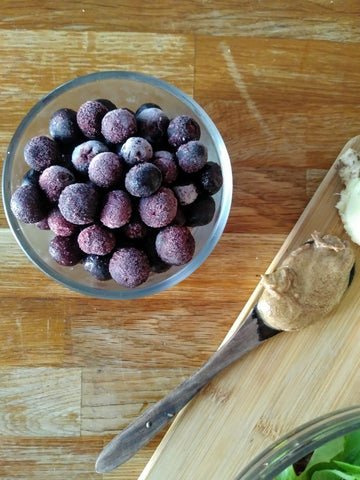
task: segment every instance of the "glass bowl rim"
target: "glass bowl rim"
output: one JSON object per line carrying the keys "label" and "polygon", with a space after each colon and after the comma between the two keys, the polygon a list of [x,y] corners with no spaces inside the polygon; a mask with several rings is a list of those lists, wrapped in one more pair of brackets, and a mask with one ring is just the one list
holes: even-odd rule
{"label": "glass bowl rim", "polygon": [[354,405],[327,413],[303,424],[284,435],[265,449],[259,454],[236,476],[234,480],[252,480],[255,478],[259,480],[272,480],[286,468],[327,442],[351,432],[360,428],[360,405]]}
{"label": "glass bowl rim", "polygon": [[[43,273],[63,286],[77,293],[96,298],[115,300],[125,300],[146,297],[163,291],[179,283],[192,274],[209,256],[221,237],[228,219],[232,202],[233,182],[230,158],[223,139],[215,124],[206,112],[192,97],[173,85],[161,79],[145,74],[132,71],[114,70],[95,72],[76,77],[56,87],[51,91],[43,96],[25,115],[16,129],[9,143],[4,162],[2,176],[2,196],[5,213],[8,224],[18,244],[30,261]],[[216,148],[222,166],[224,181],[222,192],[222,198],[218,218],[210,235],[201,249],[189,263],[177,269],[171,276],[153,284],[140,286],[135,289],[112,290],[102,289],[90,286],[88,287],[75,282],[52,269],[38,254],[27,240],[18,226],[18,220],[13,216],[10,206],[10,173],[12,165],[14,148],[33,118],[41,111],[43,107],[62,94],[74,88],[90,83],[99,82],[103,80],[128,80],[148,84],[159,89],[176,98],[192,111],[206,124],[206,128]]]}

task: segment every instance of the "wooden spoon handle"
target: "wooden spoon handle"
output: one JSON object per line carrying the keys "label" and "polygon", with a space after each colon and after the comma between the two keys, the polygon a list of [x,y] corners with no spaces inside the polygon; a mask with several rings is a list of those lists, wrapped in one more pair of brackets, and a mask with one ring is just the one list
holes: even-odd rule
{"label": "wooden spoon handle", "polygon": [[254,308],[240,327],[228,341],[206,362],[193,374],[153,406],[148,409],[115,437],[103,450],[98,457],[95,467],[96,472],[101,473],[110,472],[128,460],[153,438],[194,396],[220,372],[232,363],[267,339],[279,332],[267,326],[258,318],[256,310]]}

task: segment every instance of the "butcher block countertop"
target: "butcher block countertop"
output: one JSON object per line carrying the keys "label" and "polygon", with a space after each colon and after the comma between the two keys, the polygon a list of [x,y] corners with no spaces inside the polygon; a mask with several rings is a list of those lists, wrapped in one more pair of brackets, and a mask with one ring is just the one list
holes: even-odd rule
{"label": "butcher block countertop", "polygon": [[[360,5],[357,0],[275,0],[271,2],[248,0],[121,1],[39,1],[2,0],[0,8],[0,157],[2,163],[12,135],[25,113],[47,92],[74,77],[103,70],[129,70],[153,75],[169,82],[193,97],[214,120],[227,146],[233,167],[234,193],[230,216],[221,240],[205,263],[189,278],[165,292],[152,297],[130,301],[110,301],[84,297],[53,282],[33,266],[20,249],[9,230],[2,205],[0,212],[0,339],[0,479],[73,480],[105,479],[118,480],[234,480],[239,471],[257,454],[288,431],[320,415],[360,403],[360,272],[337,309],[326,319],[298,333],[281,333],[242,358],[217,377],[176,417],[173,423],[123,466],[106,475],[95,474],[94,465],[100,450],[125,426],[191,374],[214,353],[258,297],[260,276],[275,265],[290,248],[299,245],[314,229],[347,238],[334,206],[341,187],[333,164],[346,143],[360,134]],[[360,247],[353,248],[360,263]],[[360,149],[359,138],[351,142]]]}

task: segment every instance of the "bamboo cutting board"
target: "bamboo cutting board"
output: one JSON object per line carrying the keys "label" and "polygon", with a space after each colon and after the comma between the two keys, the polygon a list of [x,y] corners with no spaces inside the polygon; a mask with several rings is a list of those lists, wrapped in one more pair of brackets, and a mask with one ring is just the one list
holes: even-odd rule
{"label": "bamboo cutting board", "polygon": [[[327,319],[296,333],[283,333],[269,340],[263,345],[237,362],[216,378],[178,415],[140,477],[141,480],[158,480],[162,479],[183,480],[233,480],[250,460],[282,435],[305,422],[336,409],[360,403],[360,294],[360,276],[358,272],[341,303]],[[337,235],[343,239],[347,237],[335,206],[343,186],[335,169],[336,160],[310,202],[269,267],[268,271],[273,270],[289,252],[305,241],[314,230]],[[261,294],[262,289],[259,284],[234,324],[227,337],[240,325]],[[360,152],[360,135],[350,140],[339,155],[351,147]],[[356,263],[360,265],[360,248],[354,245]]]}

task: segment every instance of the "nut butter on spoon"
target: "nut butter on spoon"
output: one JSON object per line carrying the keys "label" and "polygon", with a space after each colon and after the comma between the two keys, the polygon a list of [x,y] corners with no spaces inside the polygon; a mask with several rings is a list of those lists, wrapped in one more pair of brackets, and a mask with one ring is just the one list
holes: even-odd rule
{"label": "nut butter on spoon", "polygon": [[264,322],[279,330],[298,330],[307,326],[326,315],[339,303],[342,296],[349,284],[349,277],[354,266],[355,257],[351,248],[347,242],[340,240],[337,236],[327,235],[321,236],[318,232],[314,232],[311,239],[292,252],[274,272],[263,276],[261,282],[265,290],[258,302],[257,307],[259,313]]}
{"label": "nut butter on spoon", "polygon": [[354,271],[354,254],[348,243],[333,235],[324,235],[314,232],[311,239],[290,254],[273,273],[263,276],[262,281],[264,290],[257,304],[251,311],[245,320],[227,341],[192,375],[161,400],[147,410],[121,432],[103,449],[96,462],[95,469],[98,473],[110,472],[127,461],[154,437],[191,399],[221,371],[266,340],[283,331],[300,329],[327,315],[340,301],[343,294],[351,282]]}

